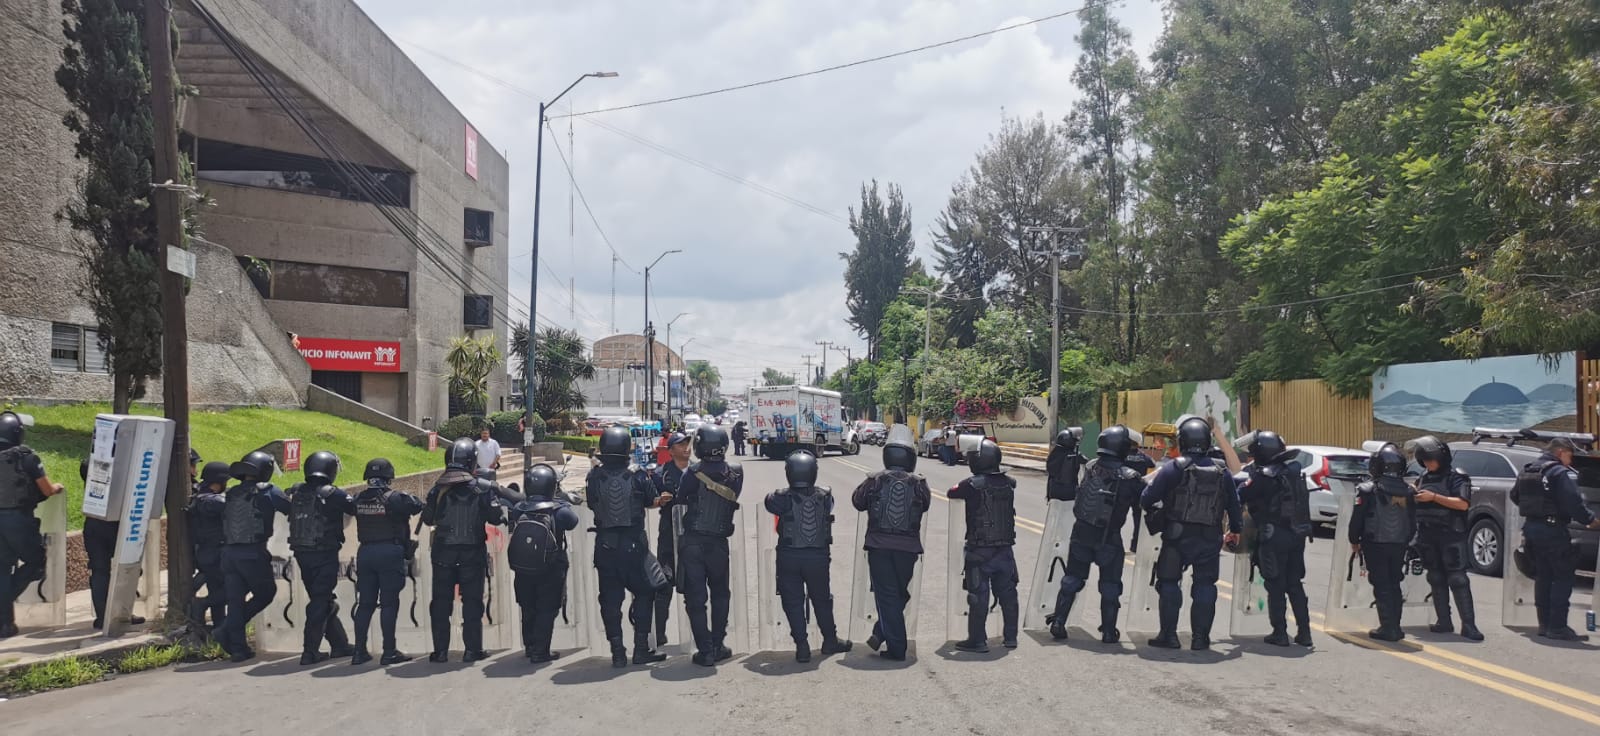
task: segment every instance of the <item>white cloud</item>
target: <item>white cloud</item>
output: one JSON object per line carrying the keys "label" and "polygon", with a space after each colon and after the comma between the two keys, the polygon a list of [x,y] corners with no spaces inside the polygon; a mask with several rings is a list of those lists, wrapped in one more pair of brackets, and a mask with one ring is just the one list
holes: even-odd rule
{"label": "white cloud", "polygon": [[[690,93],[846,62],[1050,15],[1072,6],[1044,0],[702,0],[657,5],[600,0],[549,8],[485,0],[357,0],[512,163],[510,291],[525,300],[531,232],[536,101],[407,44],[415,43],[528,91],[551,96],[584,71],[618,71],[621,78],[585,80],[555,111],[594,109]],[[1068,17],[918,54],[759,88],[596,116],[609,124],[844,217],[864,180],[899,183],[912,207],[919,250],[927,255],[927,231],[954,183],[1003,114],[1063,116],[1071,104],[1076,21]],[[578,181],[619,253],[636,268],[677,247],[653,274],[652,316],[664,338],[664,321],[688,311],[674,328],[673,349],[692,336],[688,357],[709,357],[721,368],[728,388],[740,387],[763,367],[802,371],[801,354],[819,354],[817,339],[864,347],[846,324],[840,253],[854,242],[844,225],[704,171],[580,120],[573,127]],[[558,155],[546,148],[539,313],[595,339],[610,332],[612,260],[579,203],[568,218],[569,187]],[[618,267],[615,323],[619,331],[638,332],[643,321],[642,278]],[[1155,0],[1133,0],[1117,12],[1146,52],[1160,32],[1160,10]],[[546,143],[567,150],[567,120],[556,120]],[[575,279],[577,310],[567,296],[568,278]],[[842,365],[843,355],[832,353],[829,369]]]}

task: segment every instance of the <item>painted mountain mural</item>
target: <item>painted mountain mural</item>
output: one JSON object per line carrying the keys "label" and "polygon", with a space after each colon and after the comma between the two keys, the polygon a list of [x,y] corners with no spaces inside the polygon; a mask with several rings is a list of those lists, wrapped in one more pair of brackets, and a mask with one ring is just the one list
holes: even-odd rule
{"label": "painted mountain mural", "polygon": [[1535,356],[1510,356],[1468,361],[1453,361],[1393,366],[1374,376],[1373,395],[1374,435],[1383,440],[1405,440],[1426,433],[1464,438],[1476,427],[1516,429],[1525,428],[1560,429],[1570,431],[1576,428],[1576,376],[1573,370],[1575,356],[1564,355],[1548,360]]}

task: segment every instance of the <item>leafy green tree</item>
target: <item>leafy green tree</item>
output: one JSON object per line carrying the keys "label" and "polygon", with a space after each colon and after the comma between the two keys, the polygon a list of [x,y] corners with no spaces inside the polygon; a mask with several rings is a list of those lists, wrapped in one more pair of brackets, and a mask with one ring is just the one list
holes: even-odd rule
{"label": "leafy green tree", "polygon": [[[538,348],[536,356],[536,387],[533,394],[535,412],[548,420],[567,417],[587,404],[587,398],[578,386],[578,381],[593,379],[598,371],[581,336],[575,331],[546,326],[538,331]],[[510,349],[516,358],[519,374],[527,386],[527,350],[528,330],[525,322],[513,325]]]}
{"label": "leafy green tree", "polygon": [[789,374],[783,373],[774,368],[768,367],[763,370],[762,379],[764,386],[786,386],[795,384],[795,378]]}
{"label": "leafy green tree", "polygon": [[138,2],[106,0],[63,0],[63,29],[67,42],[55,78],[72,107],[62,121],[75,138],[75,156],[87,165],[76,199],[60,215],[86,237],[82,253],[87,279],[79,288],[97,317],[101,347],[106,353],[113,378],[113,412],[126,413],[132,400],[143,397],[147,380],[161,372],[162,324],[158,268],[159,252],[155,212],[149,200],[154,159],[149,80],[142,37],[142,11]]}
{"label": "leafy green tree", "polygon": [[892,183],[887,186],[887,200],[880,196],[878,182],[873,180],[870,186],[862,184],[859,210],[851,207],[849,226],[856,239],[854,251],[839,254],[846,261],[845,280],[850,317],[846,321],[868,340],[869,356],[875,356],[879,323],[888,304],[894,300],[907,273],[914,247],[910,211],[898,186]]}
{"label": "leafy green tree", "polygon": [[495,368],[502,365],[502,358],[491,334],[480,338],[461,336],[452,339],[445,356],[445,361],[449,371],[446,381],[448,391],[464,403],[468,414],[482,414],[488,403],[489,395],[489,378]]}
{"label": "leafy green tree", "polygon": [[[693,387],[693,393],[703,397],[710,397],[714,395],[719,387],[722,379],[719,369],[707,361],[692,361],[687,364],[686,370],[689,386]],[[711,412],[716,414],[721,412]]]}

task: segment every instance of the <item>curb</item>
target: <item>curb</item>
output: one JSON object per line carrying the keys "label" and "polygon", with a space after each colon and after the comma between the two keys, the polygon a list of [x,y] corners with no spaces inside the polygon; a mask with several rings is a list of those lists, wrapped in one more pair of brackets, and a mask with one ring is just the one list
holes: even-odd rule
{"label": "curb", "polygon": [[163,634],[147,633],[141,635],[116,639],[56,652],[30,660],[0,664],[0,678],[14,671],[71,657],[99,659],[119,656],[147,646],[173,643]]}

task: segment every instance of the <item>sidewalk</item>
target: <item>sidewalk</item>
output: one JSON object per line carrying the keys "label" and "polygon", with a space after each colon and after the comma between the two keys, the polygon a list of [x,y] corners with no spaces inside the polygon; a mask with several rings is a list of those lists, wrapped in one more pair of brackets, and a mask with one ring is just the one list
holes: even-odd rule
{"label": "sidewalk", "polygon": [[[155,621],[132,628],[116,639],[108,639],[92,628],[93,610],[89,591],[85,590],[66,594],[66,626],[52,628],[24,628],[20,635],[0,640],[0,674],[25,666],[70,656],[93,656],[108,655],[149,645],[168,643],[165,637],[152,631]],[[163,599],[165,594],[163,573]]]}

